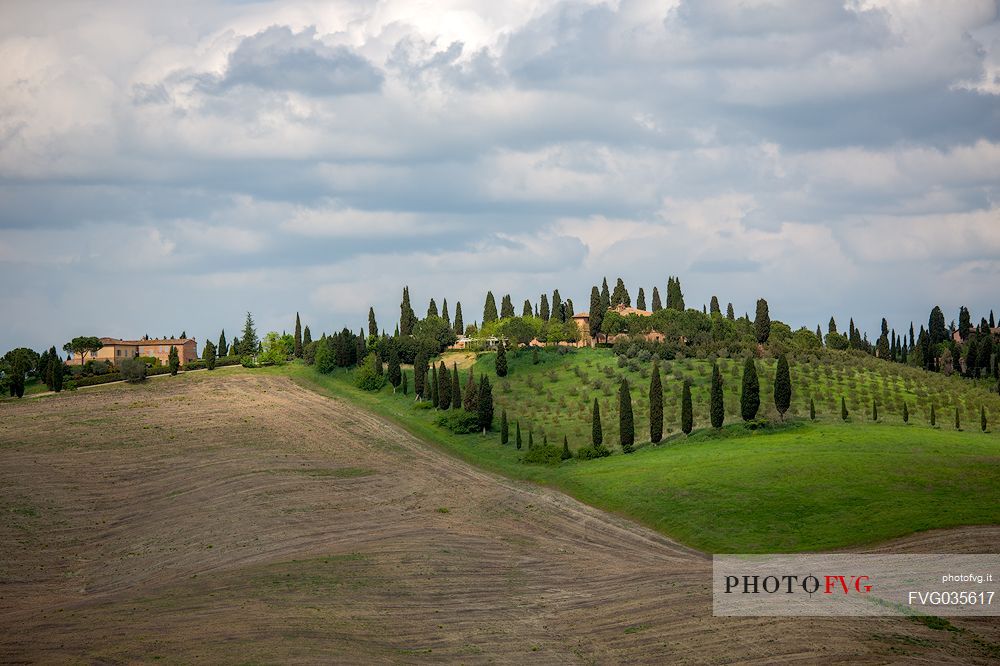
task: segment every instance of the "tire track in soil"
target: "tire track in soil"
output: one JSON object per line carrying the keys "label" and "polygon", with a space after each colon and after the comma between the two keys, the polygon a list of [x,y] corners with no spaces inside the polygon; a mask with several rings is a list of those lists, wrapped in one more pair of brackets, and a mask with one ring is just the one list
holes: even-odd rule
{"label": "tire track in soil", "polygon": [[[922,660],[931,663],[988,661],[989,655],[961,637],[897,619],[792,620],[776,618],[712,618],[707,556],[628,521],[584,505],[556,491],[512,481],[469,466],[343,400],[325,398],[280,377],[238,371],[194,375],[137,387],[121,385],[2,406],[0,419],[0,497],[6,508],[0,530],[0,661],[131,661],[163,656],[179,661],[387,662],[416,661],[583,663],[793,663]],[[998,532],[985,528],[915,536],[916,548],[987,550]],[[995,641],[996,623],[964,621],[961,626]],[[909,541],[890,545],[903,553]]]}

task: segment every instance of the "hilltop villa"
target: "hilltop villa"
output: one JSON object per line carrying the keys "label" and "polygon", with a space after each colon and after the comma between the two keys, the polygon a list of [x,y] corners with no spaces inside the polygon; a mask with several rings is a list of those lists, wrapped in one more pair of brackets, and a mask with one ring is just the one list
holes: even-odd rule
{"label": "hilltop villa", "polygon": [[156,339],[125,340],[106,337],[101,337],[103,347],[95,352],[90,352],[86,359],[83,355],[73,360],[81,365],[90,360],[104,360],[116,365],[125,359],[139,356],[157,358],[165,365],[168,361],[170,346],[176,347],[181,365],[185,365],[189,362],[198,358],[196,340],[192,338],[178,338]]}
{"label": "hilltop villa", "polygon": [[[580,338],[576,345],[577,347],[592,346],[598,343],[612,343],[621,338],[628,338],[628,334],[621,333],[610,338],[604,334],[598,334],[597,340],[591,338],[589,326],[589,312],[576,313],[572,318],[579,328]],[[652,316],[653,312],[620,304],[608,310],[614,311],[624,318],[631,314],[645,317]],[[650,331],[642,336],[647,340],[657,342],[663,342],[665,337],[662,333],[655,331]]]}

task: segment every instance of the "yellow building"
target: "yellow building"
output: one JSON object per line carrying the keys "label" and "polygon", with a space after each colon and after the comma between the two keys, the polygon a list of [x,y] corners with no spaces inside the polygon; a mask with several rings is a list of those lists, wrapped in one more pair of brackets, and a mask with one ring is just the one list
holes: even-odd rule
{"label": "yellow building", "polygon": [[88,361],[102,360],[117,365],[124,359],[140,356],[158,358],[162,364],[168,364],[170,346],[176,347],[181,365],[185,365],[189,362],[198,358],[196,340],[192,338],[166,339],[130,340],[118,339],[107,337],[100,338],[103,345],[101,349],[87,354],[75,356],[73,362],[82,365]]}

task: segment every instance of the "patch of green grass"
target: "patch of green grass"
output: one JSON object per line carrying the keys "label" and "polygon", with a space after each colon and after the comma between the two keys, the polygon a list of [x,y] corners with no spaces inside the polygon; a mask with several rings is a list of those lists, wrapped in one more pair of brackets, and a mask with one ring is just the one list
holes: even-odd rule
{"label": "patch of green grass", "polygon": [[[782,426],[749,431],[737,422],[720,431],[698,430],[689,438],[673,433],[657,447],[647,443],[634,452],[591,461],[572,460],[549,466],[523,464],[526,451],[500,445],[498,433],[455,435],[435,425],[437,410],[415,409],[413,396],[394,395],[388,390],[370,394],[352,387],[349,374],[341,370],[325,376],[299,363],[265,371],[285,373],[301,384],[327,394],[345,398],[394,421],[417,436],[469,462],[506,475],[555,487],[589,504],[630,517],[684,543],[709,552],[795,552],[834,549],[876,542],[922,530],[970,524],[998,524],[1000,515],[1000,439],[996,435],[903,425],[897,422],[840,422],[839,416],[814,423],[798,418]],[[543,362],[527,371],[522,359],[515,361],[510,378],[494,380],[495,396],[507,395],[513,440],[513,421],[530,408],[508,394],[527,378],[516,378],[521,371],[553,374],[561,383],[560,368],[582,365],[595,374],[595,368],[618,364],[608,352],[588,350],[568,355],[542,354]],[[556,398],[555,405],[520,421],[527,441],[527,427],[534,427],[538,443],[544,416],[562,430],[572,425],[572,419],[583,420],[589,444],[590,410],[561,409]],[[604,412],[605,443],[615,444],[616,414],[612,408]],[[637,438],[641,442],[645,404],[633,393]],[[696,374],[702,361],[679,361]],[[551,431],[548,441],[561,441],[557,430]],[[762,390],[762,405],[769,399]],[[500,386],[509,383],[507,394]]]}

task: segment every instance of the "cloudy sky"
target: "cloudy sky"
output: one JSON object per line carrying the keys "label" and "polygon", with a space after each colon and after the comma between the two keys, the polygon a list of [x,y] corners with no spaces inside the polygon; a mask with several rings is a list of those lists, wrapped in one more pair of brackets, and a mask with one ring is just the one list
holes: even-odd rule
{"label": "cloudy sky", "polygon": [[964,303],[978,316],[1000,306],[1000,29],[997,0],[669,0],[664,1],[418,0],[291,2],[7,2],[0,13],[0,347],[60,345],[74,335],[190,334],[202,340],[236,332],[249,309],[263,330],[291,328],[297,309],[313,331],[362,326],[370,303],[387,330],[396,324],[401,286],[408,283],[419,314],[430,297],[462,300],[467,322],[481,317],[484,292],[511,293],[516,304],[556,287],[585,310],[591,284],[622,275],[634,293],[680,275],[688,304],[699,306],[715,294],[742,313],[766,296],[774,318],[812,327],[833,315],[874,332],[883,313],[900,329],[940,303],[952,319]]}

